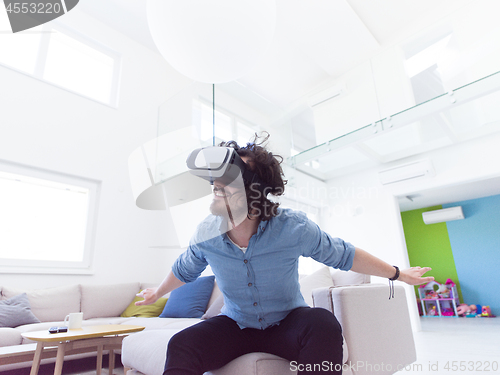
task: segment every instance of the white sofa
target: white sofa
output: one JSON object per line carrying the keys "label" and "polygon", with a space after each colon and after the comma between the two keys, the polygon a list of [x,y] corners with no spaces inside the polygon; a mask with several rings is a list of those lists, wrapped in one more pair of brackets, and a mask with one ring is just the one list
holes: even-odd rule
{"label": "white sofa", "polygon": [[[134,299],[136,294],[142,289],[154,285],[135,282],[110,285],[73,285],[41,289],[23,290],[6,286],[0,286],[0,301],[4,301],[26,292],[33,315],[40,320],[40,323],[25,324],[13,328],[7,327],[0,327],[0,372],[25,367],[30,367],[32,359],[29,355],[34,352],[36,343],[22,337],[22,333],[49,329],[54,326],[63,326],[65,315],[74,312],[83,312],[84,320],[82,325],[121,324],[134,324],[144,326],[148,328],[162,328],[171,327],[175,329],[181,329],[199,321],[199,319],[149,318],[119,317],[122,313]],[[68,360],[97,355],[94,353],[67,356]],[[55,362],[55,358],[42,359],[42,364]],[[24,362],[17,362],[23,353],[28,355]]]}
{"label": "white sofa", "polygon": [[[0,371],[31,366],[31,360],[13,364],[11,354],[23,352],[32,353],[36,345],[20,335],[24,332],[41,330],[63,325],[64,317],[71,312],[84,312],[84,325],[109,324],[134,324],[146,327],[144,331],[133,334],[124,339],[122,349],[122,361],[128,375],[154,375],[162,373],[168,341],[177,331],[201,321],[197,318],[149,318],[119,317],[140,290],[154,285],[136,282],[112,285],[73,285],[54,288],[25,291],[4,286],[0,287],[1,301],[26,292],[33,314],[42,322],[10,328],[0,328]],[[335,314],[343,326],[344,336],[344,374],[366,374],[370,373],[387,374],[396,372],[398,365],[403,366],[415,361],[415,350],[403,287],[396,287],[396,298],[388,300],[388,285],[369,285],[369,277],[351,272],[331,271],[325,268],[300,280],[302,293],[309,304],[318,306],[330,309],[335,305]],[[217,371],[213,371],[211,375],[291,374],[290,363],[278,357],[261,353],[252,353],[237,359]],[[205,315],[214,315],[220,309],[221,293],[215,283]],[[46,358],[41,363],[53,362],[55,358]],[[96,354],[81,354],[72,358]],[[355,286],[345,286],[352,284],[363,284]],[[380,369],[382,362],[385,368]]]}
{"label": "white sofa", "polygon": [[[389,300],[389,286],[381,284],[369,284],[369,277],[352,272],[345,272],[326,268],[301,279],[301,290],[307,302],[317,307],[322,307],[334,312],[342,326],[344,335],[343,374],[393,374],[416,360],[416,355],[405,292],[403,286],[395,286],[395,298]],[[170,325],[155,330],[150,324],[148,329],[125,338],[122,345],[122,362],[128,375],[162,375],[168,341],[179,329]],[[275,375],[296,374],[296,366],[279,357],[264,353],[250,353],[234,360],[225,366],[204,375]]]}

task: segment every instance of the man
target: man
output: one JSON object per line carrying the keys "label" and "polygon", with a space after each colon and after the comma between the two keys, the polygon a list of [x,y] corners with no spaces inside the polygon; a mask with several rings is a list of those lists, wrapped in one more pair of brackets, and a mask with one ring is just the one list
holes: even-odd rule
{"label": "man", "polygon": [[[278,208],[279,204],[268,199],[268,193],[279,197],[284,191],[283,173],[280,165],[282,158],[269,152],[263,145],[270,135],[258,144],[258,137],[242,149],[233,141],[223,145],[227,152],[233,172],[214,177],[211,170],[206,174],[192,165],[193,171],[214,184],[214,197],[210,209],[212,214],[200,224],[185,253],[176,260],[171,271],[157,289],[146,289],[141,295],[145,298],[136,305],[155,303],[158,298],[187,282],[194,281],[210,263],[224,297],[224,305],[221,314],[179,332],[169,341],[164,375],[201,375],[205,372],[219,368],[241,355],[252,352],[268,352],[309,367],[329,361],[331,370],[342,361],[342,330],[334,315],[325,309],[308,307],[300,293],[298,278],[298,256],[308,256],[331,267],[400,280],[413,286],[431,281],[434,277],[422,277],[430,268],[415,267],[402,271],[338,238],[332,238],[300,212]],[[243,183],[238,185],[234,170],[241,172]],[[320,373],[340,373],[341,370]]]}

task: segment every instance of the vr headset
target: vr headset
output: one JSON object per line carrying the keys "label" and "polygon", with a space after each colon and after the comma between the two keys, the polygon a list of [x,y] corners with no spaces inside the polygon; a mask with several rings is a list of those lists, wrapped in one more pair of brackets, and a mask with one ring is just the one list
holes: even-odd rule
{"label": "vr headset", "polygon": [[209,181],[212,186],[216,179],[226,186],[231,184],[241,173],[245,186],[249,186],[254,183],[258,184],[258,188],[263,194],[268,186],[260,178],[257,174],[250,170],[237,153],[235,149],[230,147],[214,147],[199,148],[192,151],[186,160],[187,166],[192,174]]}

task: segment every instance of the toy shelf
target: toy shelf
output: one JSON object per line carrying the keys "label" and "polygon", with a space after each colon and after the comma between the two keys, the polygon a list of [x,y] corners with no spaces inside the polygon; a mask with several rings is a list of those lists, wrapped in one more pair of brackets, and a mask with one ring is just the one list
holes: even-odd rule
{"label": "toy shelf", "polygon": [[457,290],[455,284],[440,284],[433,281],[424,286],[419,288],[419,294],[422,307],[422,312],[424,317],[454,317],[458,318],[457,307],[459,300]]}

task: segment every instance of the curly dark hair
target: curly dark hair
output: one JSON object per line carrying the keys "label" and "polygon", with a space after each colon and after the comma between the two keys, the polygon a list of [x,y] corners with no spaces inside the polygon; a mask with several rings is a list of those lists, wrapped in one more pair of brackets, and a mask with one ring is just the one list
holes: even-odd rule
{"label": "curly dark hair", "polygon": [[249,157],[247,164],[253,172],[255,172],[266,186],[265,188],[254,182],[244,181],[247,200],[248,214],[249,219],[257,217],[263,221],[269,220],[273,217],[278,215],[278,211],[279,203],[270,201],[267,197],[268,192],[275,196],[280,196],[284,193],[284,189],[287,182],[284,178],[284,174],[281,165],[283,161],[283,156],[276,155],[266,149],[266,143],[270,136],[268,132],[264,132],[259,136],[256,132],[252,142],[247,143],[246,146],[241,147],[234,141],[223,142],[218,145],[221,147],[229,147],[234,148],[240,157]]}

